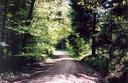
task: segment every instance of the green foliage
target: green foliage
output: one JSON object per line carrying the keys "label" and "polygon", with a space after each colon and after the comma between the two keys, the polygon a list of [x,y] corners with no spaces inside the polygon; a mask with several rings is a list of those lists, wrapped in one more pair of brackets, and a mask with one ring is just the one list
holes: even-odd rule
{"label": "green foliage", "polygon": [[[72,12],[71,8],[61,0],[54,0],[50,1],[38,0],[34,2],[34,6],[32,9],[32,1],[34,0],[21,0],[23,1],[17,0],[12,0],[14,1],[9,1],[5,4],[7,4],[7,9],[6,7],[4,13],[5,17],[5,30],[4,28],[5,33],[1,36],[5,37],[3,41],[8,44],[8,47],[5,47],[7,56],[8,55],[15,55],[20,54],[27,55],[28,54],[39,57],[42,56],[46,58],[49,54],[51,56],[52,53],[55,49],[56,44],[60,42],[62,39],[66,39],[70,34],[72,31],[72,26],[71,17],[70,13]],[[4,4],[2,2],[2,4],[4,8]]]}
{"label": "green foliage", "polygon": [[[22,33],[21,32],[18,27],[20,25],[24,25],[23,23],[24,19],[25,21],[28,14],[28,12],[30,5],[30,1],[26,0],[21,0],[23,1],[18,0],[15,0],[11,1],[3,1],[3,4],[2,1],[0,2],[2,6],[1,8],[0,6],[0,9],[2,12],[0,16],[2,16],[1,21],[3,24],[0,23],[1,25],[0,24],[1,28],[0,33],[3,33],[1,34],[0,34],[1,36],[0,41],[5,43],[6,44],[8,45],[3,48],[7,50],[5,54],[6,55],[13,55],[19,53],[21,50],[21,43],[22,43],[21,39],[21,35],[20,36],[19,32]],[[29,4],[29,6],[26,6],[26,4]],[[3,31],[4,29],[4,33]]]}
{"label": "green foliage", "polygon": [[28,29],[27,32],[29,32],[34,38],[35,36],[35,42],[27,45],[27,49],[28,48],[32,49],[28,52],[33,53],[35,54],[33,55],[40,56],[47,57],[47,56],[52,54],[52,53],[55,49],[55,45],[61,40],[68,37],[72,31],[71,26],[71,17],[68,15],[70,15],[70,11],[71,9],[66,6],[67,5],[62,2],[64,1],[55,1],[45,2],[41,0],[40,1],[36,1],[35,4],[33,16],[33,18],[31,22],[31,24]]}
{"label": "green foliage", "polygon": [[74,33],[72,34],[68,37],[66,45],[67,45],[67,50],[69,50],[69,54],[71,54],[71,56],[79,60],[86,56],[88,56],[90,53],[90,48],[89,43],[79,36],[78,34]]}
{"label": "green foliage", "polygon": [[[59,43],[63,43],[60,41],[65,40],[66,42],[66,47],[69,52],[70,52],[71,56],[80,59],[89,55],[91,55],[87,57],[93,56],[89,53],[93,50],[91,50],[92,41],[92,36],[96,36],[96,41],[95,39],[96,44],[95,46],[97,55],[87,59],[87,62],[98,70],[103,70],[111,73],[119,69],[120,68],[116,66],[120,66],[126,68],[126,64],[128,60],[128,25],[128,20],[127,13],[128,7],[126,1],[127,0],[119,0],[119,2],[114,0],[111,0],[114,2],[109,5],[113,5],[110,9],[108,9],[102,5],[106,3],[99,1],[101,0],[72,0],[72,8],[68,5],[64,3],[64,0],[36,0],[34,4],[34,8],[35,9],[31,8],[32,4],[32,0],[11,0],[9,1],[0,3],[0,8],[3,9],[1,16],[0,14],[0,19],[2,18],[5,20],[0,21],[0,36],[1,34],[0,44],[7,44],[7,46],[0,46],[0,51],[3,51],[5,54],[10,55],[15,55],[20,53],[24,55],[30,55],[28,54],[35,56],[40,59],[42,58],[40,57],[46,58],[50,56],[52,56],[52,52],[55,50],[55,46]],[[34,10],[33,11],[32,17],[31,15],[30,10]],[[104,13],[100,12],[102,10],[108,11]],[[96,16],[94,16],[95,14],[96,12]],[[100,11],[98,9],[99,7]]]}
{"label": "green foliage", "polygon": [[[128,40],[128,27],[127,12],[124,12],[128,10],[127,7],[126,0],[116,1],[114,1],[112,0],[110,8],[105,7],[105,5],[102,5],[107,3],[107,1],[102,1],[102,2],[98,0],[91,1],[83,0],[72,0],[73,4],[72,6],[75,12],[75,16],[73,20],[75,29],[74,33],[78,33],[77,34],[79,38],[78,38],[75,36],[72,40],[73,43],[75,43],[70,45],[72,45],[74,45],[69,49],[74,50],[78,53],[75,54],[79,55],[81,52],[76,51],[81,47],[78,46],[80,46],[78,42],[81,42],[81,39],[82,38],[84,42],[89,42],[88,45],[90,47],[92,42],[90,42],[92,35],[95,36],[96,40],[95,39],[96,45],[95,44],[96,51],[96,56],[92,55],[88,56],[87,62],[98,70],[100,70],[98,71],[104,70],[108,72],[106,73],[111,73],[116,71],[118,70],[120,71],[115,73],[117,73],[121,72],[122,69],[127,67],[125,63],[127,63],[126,57],[128,57],[128,49],[127,51],[128,45],[127,46]],[[118,68],[117,65],[122,67],[123,68]],[[102,11],[106,11],[105,13]],[[85,44],[82,45],[86,45],[87,43]],[[87,49],[85,48],[84,48],[82,49]],[[78,41],[77,43],[75,42]],[[69,48],[70,46],[69,44]],[[87,58],[86,56],[85,58]],[[103,72],[105,71],[101,71]],[[92,56],[94,57],[91,57]],[[86,65],[86,62],[85,63]]]}
{"label": "green foliage", "polygon": [[96,70],[101,72],[99,73],[105,74],[106,73],[108,68],[107,69],[108,65],[108,57],[105,56],[107,55],[98,55],[95,57],[90,57],[92,58],[89,57],[86,61],[86,63],[94,68]]}

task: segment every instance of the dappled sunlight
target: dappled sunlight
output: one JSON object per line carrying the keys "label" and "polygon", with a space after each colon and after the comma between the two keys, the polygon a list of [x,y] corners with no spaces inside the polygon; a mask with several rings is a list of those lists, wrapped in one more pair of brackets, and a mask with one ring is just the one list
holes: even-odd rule
{"label": "dappled sunlight", "polygon": [[128,0],[0,0],[0,83],[123,83],[127,83],[128,79],[127,80],[128,71],[127,73],[128,67],[128,29]]}
{"label": "dappled sunlight", "polygon": [[72,58],[67,58],[69,57],[65,58],[55,59],[54,60],[52,59],[48,59],[45,61],[51,63],[52,62],[56,62],[64,60],[75,60]]}
{"label": "dappled sunlight", "polygon": [[[94,78],[88,78],[88,77],[83,75],[82,77],[81,75],[77,76],[69,74],[63,74],[65,75],[61,74],[58,74],[60,75],[46,76],[42,79],[41,80],[39,77],[38,82],[39,83],[43,83],[41,82],[46,83],[96,83],[96,79]],[[35,83],[37,82],[37,81],[32,81]],[[29,83],[31,83],[30,81]],[[45,81],[42,81],[43,80]]]}
{"label": "dappled sunlight", "polygon": [[[54,55],[54,58],[50,59],[43,63],[40,63],[40,65],[35,67],[33,70],[33,74],[31,75],[27,78],[23,80],[12,81],[15,83],[98,83],[99,80],[98,77],[91,76],[87,74],[84,68],[80,63],[79,61],[73,59],[66,55]],[[61,52],[60,50],[59,52]]]}
{"label": "dappled sunlight", "polygon": [[54,50],[53,55],[67,55],[68,53],[68,51],[64,51],[59,50],[55,51]]}

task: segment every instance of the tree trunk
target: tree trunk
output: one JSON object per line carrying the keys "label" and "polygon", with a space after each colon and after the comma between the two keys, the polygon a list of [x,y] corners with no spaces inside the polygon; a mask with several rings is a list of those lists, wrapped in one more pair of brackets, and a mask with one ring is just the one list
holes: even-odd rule
{"label": "tree trunk", "polygon": [[96,55],[96,38],[93,34],[92,39],[92,54],[93,56]]}
{"label": "tree trunk", "polygon": [[[31,22],[32,18],[33,11],[34,7],[35,0],[32,0],[30,8],[28,14],[27,19],[26,26],[29,26]],[[22,48],[26,47],[28,38],[28,36],[32,36],[30,34],[26,32],[26,33],[23,34],[22,39]],[[26,51],[26,49],[22,50],[25,51]]]}
{"label": "tree trunk", "polygon": [[29,12],[28,11],[27,23],[26,21],[26,26],[30,25],[31,22],[29,21],[31,21],[33,12],[35,0],[32,0]]}
{"label": "tree trunk", "polygon": [[8,0],[5,0],[4,3],[4,9],[3,22],[3,29],[2,27],[3,31],[3,35],[2,39],[6,44],[6,25],[7,13],[7,8]]}
{"label": "tree trunk", "polygon": [[3,44],[5,43],[5,32],[6,20],[7,6],[8,0],[0,0],[0,60],[1,62],[0,63],[3,62],[4,58],[2,57],[5,55],[4,50],[5,48]]}
{"label": "tree trunk", "polygon": [[94,13],[94,15],[93,19],[94,19],[93,23],[93,27],[92,32],[93,30],[92,41],[92,56],[96,55],[96,38],[95,34],[96,22],[96,13]]}

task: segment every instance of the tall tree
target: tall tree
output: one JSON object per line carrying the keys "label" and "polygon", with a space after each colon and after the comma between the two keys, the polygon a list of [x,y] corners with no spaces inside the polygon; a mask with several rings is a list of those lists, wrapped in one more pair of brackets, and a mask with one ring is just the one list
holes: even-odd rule
{"label": "tall tree", "polygon": [[32,19],[33,12],[35,0],[31,0],[30,7],[27,18],[26,26],[27,24],[27,26],[31,24],[30,23]]}

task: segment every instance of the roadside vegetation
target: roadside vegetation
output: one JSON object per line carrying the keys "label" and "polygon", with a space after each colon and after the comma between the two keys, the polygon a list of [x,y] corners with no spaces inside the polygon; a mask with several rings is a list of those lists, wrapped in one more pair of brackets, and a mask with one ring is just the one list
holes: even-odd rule
{"label": "roadside vegetation", "polygon": [[[39,62],[44,61],[54,56],[53,53],[55,50],[59,50],[68,51],[70,57],[72,57],[80,61],[80,62],[85,68],[88,67],[89,73],[96,74],[102,77],[104,82],[108,82],[117,83],[116,80],[120,83],[122,79],[128,82],[126,77],[128,73],[128,11],[128,0],[68,0],[21,0],[9,0],[11,1],[5,0],[6,1],[1,0],[0,3],[0,68],[0,72],[2,73],[7,71],[11,72],[12,71],[18,71],[28,67],[32,69],[31,65],[35,65]],[[5,77],[1,73],[1,76]],[[4,68],[6,69],[1,69]]]}

